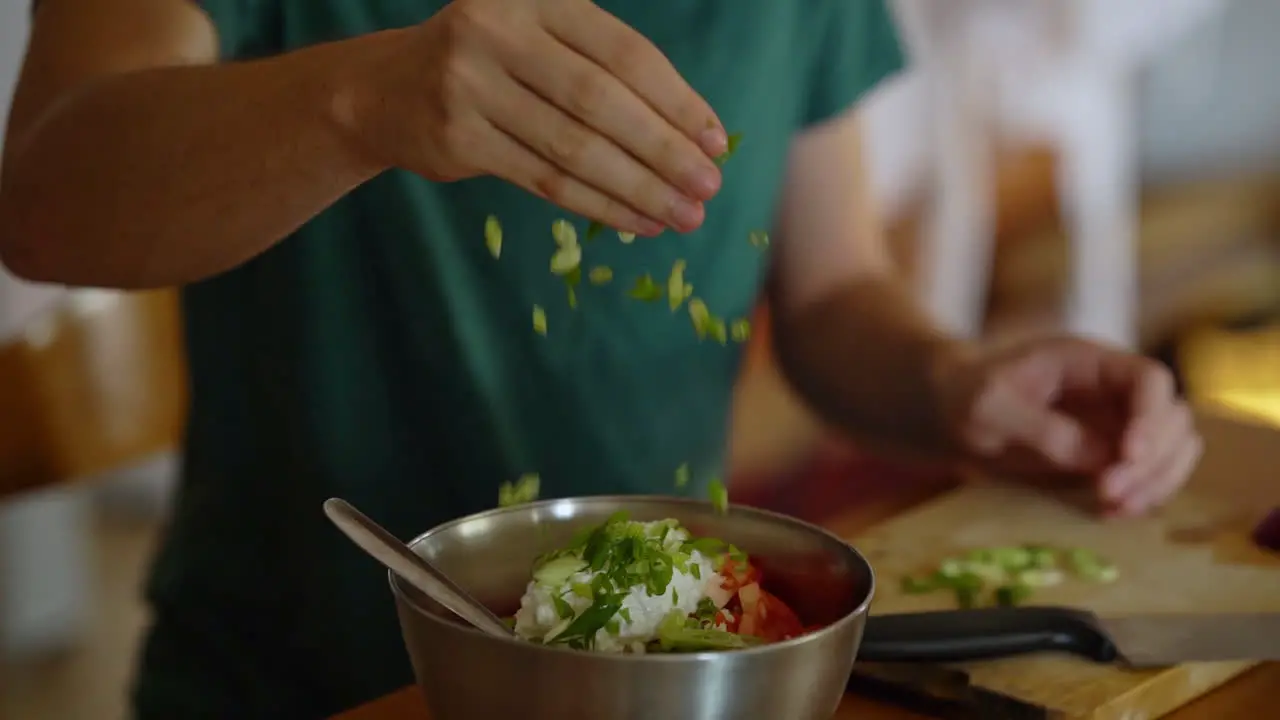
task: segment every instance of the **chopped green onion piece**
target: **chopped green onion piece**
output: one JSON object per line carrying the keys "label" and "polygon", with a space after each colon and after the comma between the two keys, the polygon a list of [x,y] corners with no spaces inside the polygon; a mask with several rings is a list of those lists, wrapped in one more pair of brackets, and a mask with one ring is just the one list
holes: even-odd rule
{"label": "chopped green onion piece", "polygon": [[723,153],[715,158],[716,165],[722,166],[729,160],[736,151],[742,139],[742,133],[730,133],[727,139],[727,148]]}
{"label": "chopped green onion piece", "polygon": [[[587,564],[578,557],[570,555],[565,555],[552,558],[538,565],[534,570],[533,577],[536,582],[549,587],[559,587],[575,574],[587,569]],[[588,599],[590,596],[590,588],[588,587]]]}
{"label": "chopped green onion piece", "polygon": [[560,247],[553,255],[550,262],[551,273],[562,276],[567,274],[580,266],[582,255],[582,251],[581,246],[574,244]]}
{"label": "chopped green onion piece", "polygon": [[630,296],[635,299],[650,302],[658,301],[664,296],[663,290],[659,287],[650,274],[646,274],[637,278],[633,287],[629,292]]}
{"label": "chopped green onion piece", "polygon": [[499,487],[499,507],[505,507],[533,502],[537,500],[540,490],[540,479],[538,475],[533,473],[527,473],[519,478],[515,483],[505,482]]}
{"label": "chopped green onion piece", "polygon": [[943,584],[939,582],[937,577],[920,578],[907,576],[903,578],[901,582],[901,588],[904,593],[913,595],[930,593],[943,587]]}
{"label": "chopped green onion piece", "polygon": [[733,340],[740,343],[745,342],[750,339],[751,329],[750,321],[746,319],[738,319],[733,322],[730,327],[730,334]]}
{"label": "chopped green onion piece", "polygon": [[728,338],[727,330],[724,320],[717,317],[712,317],[708,333],[711,337],[722,345],[727,344]]}
{"label": "chopped green onion piece", "polygon": [[683,260],[676,260],[673,265],[667,284],[667,295],[670,309],[673,312],[678,309],[686,297],[685,290],[684,271],[687,263]]}
{"label": "chopped green onion piece", "polygon": [[975,607],[977,603],[977,591],[972,588],[966,587],[956,587],[955,593],[958,606],[963,609],[969,609]]}
{"label": "chopped green onion piece", "polygon": [[571,223],[563,219],[558,219],[552,223],[552,235],[558,247],[563,248],[573,247],[578,245],[577,231]]}
{"label": "chopped green onion piece", "polygon": [[712,317],[704,301],[699,298],[691,298],[688,303],[688,311],[696,333],[699,339],[705,339],[709,331],[710,324]]}
{"label": "chopped green onion piece", "polygon": [[1017,579],[1019,583],[1033,588],[1052,587],[1061,584],[1066,576],[1060,570],[1054,569],[1030,569],[1017,574]]}
{"label": "chopped green onion piece", "polygon": [[1000,587],[995,591],[995,602],[997,606],[1006,607],[1013,607],[1018,605],[1028,598],[1032,593],[1032,588],[1026,585],[1020,584],[1013,584]]}
{"label": "chopped green onion piece", "polygon": [[500,257],[503,239],[503,233],[501,225],[497,217],[493,215],[489,215],[486,219],[484,229],[486,245],[491,255],[496,259]]}
{"label": "chopped green onion piece", "polygon": [[636,237],[635,233],[630,232],[618,231],[617,235],[621,243],[626,244],[632,244]]}
{"label": "chopped green onion piece", "polygon": [[580,284],[582,276],[581,266],[577,266],[563,276],[566,288],[568,302],[570,309],[576,309],[577,305],[577,298],[576,287]]}
{"label": "chopped green onion piece", "polygon": [[726,486],[718,479],[712,479],[709,485],[709,495],[714,508],[721,513],[727,513],[728,507],[728,492]]}
{"label": "chopped green onion piece", "polygon": [[571,605],[560,596],[553,595],[552,598],[558,616],[562,619],[567,619],[572,618],[576,615]]}
{"label": "chopped green onion piece", "polygon": [[690,470],[687,463],[678,467],[675,472],[675,487],[678,489],[684,488],[688,485],[690,478]]}
{"label": "chopped green onion piece", "polygon": [[769,234],[762,230],[754,230],[749,233],[749,242],[753,247],[762,248],[768,247],[770,241]]}
{"label": "chopped green onion piece", "polygon": [[613,277],[613,273],[610,267],[604,266],[596,266],[591,269],[588,275],[590,282],[595,285],[603,285],[609,283]]}
{"label": "chopped green onion piece", "polygon": [[598,221],[590,221],[584,235],[586,241],[589,242],[597,238],[601,232],[605,229],[604,225]]}
{"label": "chopped green onion piece", "polygon": [[532,315],[533,329],[540,335],[546,336],[547,332],[547,317],[545,311],[542,307],[535,305],[533,308]]}

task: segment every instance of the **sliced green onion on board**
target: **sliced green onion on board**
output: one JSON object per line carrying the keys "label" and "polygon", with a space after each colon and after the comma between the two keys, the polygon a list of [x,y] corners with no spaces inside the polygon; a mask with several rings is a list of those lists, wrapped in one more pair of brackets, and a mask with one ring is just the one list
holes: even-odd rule
{"label": "sliced green onion on board", "polygon": [[732,322],[730,329],[730,335],[733,340],[740,343],[745,342],[750,339],[751,333],[751,328],[750,321],[746,319],[739,319]]}
{"label": "sliced green onion on board", "polygon": [[989,593],[993,604],[1000,606],[1013,606],[1025,601],[1037,590],[1058,586],[1068,581],[1071,576],[1081,580],[1098,583],[1112,582],[1118,578],[1118,568],[1090,551],[1081,549],[1059,550],[1038,545],[973,549],[963,555],[944,559],[930,575],[902,577],[900,588],[904,594],[917,595],[944,591],[953,593],[960,608],[980,605],[983,593]]}
{"label": "sliced green onion on board", "polygon": [[748,238],[750,243],[754,247],[763,249],[768,247],[770,240],[769,235],[767,232],[760,230],[750,231]]}
{"label": "sliced green onion on board", "polygon": [[635,233],[622,231],[618,231],[617,236],[622,244],[632,244],[636,238]]}
{"label": "sliced green onion on board", "polygon": [[591,221],[586,230],[584,236],[585,241],[589,242],[594,240],[602,233],[605,228],[604,224],[597,221]]}
{"label": "sliced green onion on board", "polygon": [[675,470],[675,486],[677,489],[681,489],[687,486],[690,480],[690,470],[688,464],[683,464]]}
{"label": "sliced green onion on board", "polygon": [[491,255],[496,259],[500,257],[503,239],[503,233],[501,225],[497,217],[493,215],[489,215],[486,219],[485,223],[484,232],[486,245]]}

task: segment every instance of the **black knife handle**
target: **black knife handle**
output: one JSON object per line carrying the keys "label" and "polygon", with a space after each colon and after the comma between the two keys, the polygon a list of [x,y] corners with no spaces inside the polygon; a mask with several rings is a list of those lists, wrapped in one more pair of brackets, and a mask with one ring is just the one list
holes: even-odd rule
{"label": "black knife handle", "polygon": [[1086,611],[1056,607],[1018,607],[924,612],[920,613],[873,615],[868,617],[858,655],[858,661],[877,662],[922,662],[939,663],[972,661],[1048,652],[1070,653],[1100,663],[1116,662],[1118,651],[1093,614]]}

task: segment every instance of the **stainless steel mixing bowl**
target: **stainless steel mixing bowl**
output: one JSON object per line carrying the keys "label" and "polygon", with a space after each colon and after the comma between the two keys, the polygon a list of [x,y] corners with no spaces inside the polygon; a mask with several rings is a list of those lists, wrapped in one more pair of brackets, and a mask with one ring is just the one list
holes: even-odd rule
{"label": "stainless steel mixing bowl", "polygon": [[762,565],[766,587],[790,604],[806,623],[825,627],[790,641],[740,651],[673,655],[615,655],[586,652],[489,636],[462,624],[449,612],[392,574],[390,579],[408,652],[433,720],[469,720],[504,717],[552,720],[829,720],[836,711],[851,672],[874,587],[873,573],[867,561],[845,542],[815,526],[774,513],[738,507],[721,516],[708,503],[685,499],[631,496],[553,500],[481,513],[432,529],[410,543],[415,551],[438,565],[471,594],[503,616],[514,612],[529,580],[533,561],[541,553],[565,546],[578,529],[601,523],[620,510],[641,521],[676,518],[697,535],[716,537],[737,545]]}

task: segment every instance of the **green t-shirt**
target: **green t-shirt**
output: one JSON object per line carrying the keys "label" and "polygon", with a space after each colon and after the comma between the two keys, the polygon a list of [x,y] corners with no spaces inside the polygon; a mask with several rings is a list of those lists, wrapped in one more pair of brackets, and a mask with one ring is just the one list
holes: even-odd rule
{"label": "green t-shirt", "polygon": [[[636,277],[649,272],[661,287],[678,259],[698,298],[726,322],[750,315],[768,268],[769,252],[748,241],[750,232],[773,226],[790,141],[799,131],[843,111],[902,62],[883,0],[601,0],[599,4],[650,37],[743,139],[700,231],[623,244],[611,231],[584,245],[583,267],[609,266],[615,278],[608,286],[580,285],[573,310],[562,280],[549,272],[553,223],[565,212],[491,177],[441,185],[404,172],[388,172],[354,191],[277,246],[237,269],[184,289],[192,395],[184,474],[172,525],[148,586],[157,622],[146,646],[136,698],[141,718],[319,718],[412,682],[384,573],[329,526],[320,509],[326,497],[343,496],[406,539],[450,518],[496,506],[499,485],[530,471],[541,475],[543,497],[612,493],[672,493],[676,468],[687,463],[693,478],[684,491],[698,496],[721,470],[729,405],[742,347],[699,339],[687,313],[627,296]],[[255,57],[425,20],[445,3],[440,0],[205,0],[227,59]],[[487,250],[482,231],[489,213],[501,218],[506,237],[499,260]],[[547,335],[533,331],[533,305],[546,308]]]}

